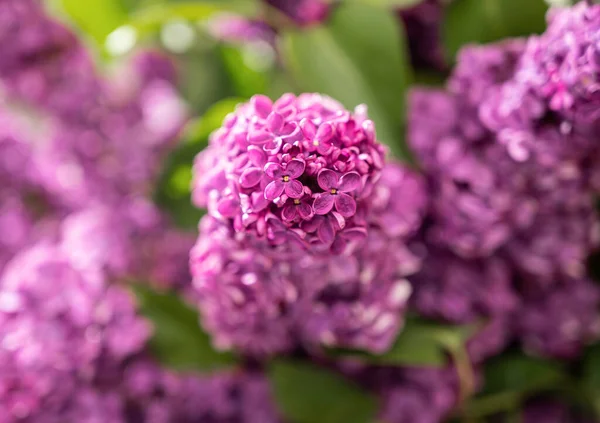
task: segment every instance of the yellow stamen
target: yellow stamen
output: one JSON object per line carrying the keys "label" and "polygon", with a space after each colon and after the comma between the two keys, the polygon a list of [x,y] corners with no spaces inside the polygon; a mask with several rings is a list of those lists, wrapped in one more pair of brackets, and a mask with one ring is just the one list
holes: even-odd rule
{"label": "yellow stamen", "polygon": [[293,201],[295,205],[299,205],[300,204],[300,200],[298,199],[294,199]]}
{"label": "yellow stamen", "polygon": [[330,193],[334,195],[337,194],[337,189],[333,188],[330,190]]}
{"label": "yellow stamen", "polygon": [[288,175],[284,175],[283,178],[283,182],[288,182],[290,181],[290,177]]}

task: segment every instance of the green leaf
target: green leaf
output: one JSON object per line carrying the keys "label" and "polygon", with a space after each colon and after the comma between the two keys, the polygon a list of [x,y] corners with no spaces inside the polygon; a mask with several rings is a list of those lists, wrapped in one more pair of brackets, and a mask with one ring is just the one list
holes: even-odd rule
{"label": "green leaf", "polygon": [[[224,45],[220,48],[221,56],[225,66],[228,71],[231,82],[237,95],[243,96],[248,98],[255,94],[264,94],[267,89],[269,81],[269,70],[262,71],[253,69],[246,63],[248,61],[244,58],[244,54],[250,55],[253,54],[251,48],[246,46],[237,47]],[[245,52],[242,50],[245,48],[249,49]],[[255,57],[254,60],[260,59]]]}
{"label": "green leaf", "polygon": [[448,58],[454,58],[459,49],[467,43],[486,43],[510,37],[524,36],[544,31],[545,25],[545,13],[548,5],[542,0],[456,0],[448,4],[442,28],[442,37]]}
{"label": "green leaf", "polygon": [[497,357],[486,363],[484,371],[485,386],[481,395],[465,404],[463,408],[464,415],[471,419],[480,418],[504,412],[512,413],[519,409],[524,401],[530,396],[542,392],[555,390],[562,387],[569,380],[564,366],[561,362],[531,357],[518,353],[511,353]]}
{"label": "green leaf", "polygon": [[377,405],[375,398],[350,381],[328,370],[306,362],[278,360],[269,365],[269,374],[276,402],[288,421],[295,423],[373,423]]}
{"label": "green leaf", "polygon": [[93,38],[99,45],[103,45],[106,36],[125,22],[127,18],[126,11],[120,0],[58,0],[59,6],[79,28]]}
{"label": "green leaf", "polygon": [[174,151],[170,154],[166,162],[154,196],[156,202],[163,210],[167,211],[177,226],[187,229],[195,229],[204,212],[192,205],[191,200],[192,171],[194,159],[199,152],[206,147],[210,133],[219,128],[227,114],[233,111],[236,105],[245,100],[241,98],[228,98],[215,103],[200,119],[190,122],[183,136],[184,142]]}
{"label": "green leaf", "polygon": [[597,417],[600,418],[600,344],[595,344],[586,350],[586,353],[583,362],[583,374],[582,387],[584,394],[592,405],[593,408]]}
{"label": "green leaf", "polygon": [[600,399],[600,344],[596,344],[586,350],[583,367],[584,382],[588,389],[597,393]]}
{"label": "green leaf", "polygon": [[208,371],[234,365],[235,361],[232,355],[215,351],[211,345],[209,336],[200,328],[198,315],[196,311],[190,307],[174,294],[168,294],[158,293],[143,285],[135,285],[134,290],[138,298],[142,314],[151,320],[154,325],[154,334],[150,344],[152,350],[156,357],[164,364],[178,370],[193,370]]}
{"label": "green leaf", "polygon": [[304,91],[312,91],[330,95],[350,109],[365,102],[369,108],[369,115],[375,122],[379,139],[388,144],[396,155],[406,158],[408,154],[403,139],[404,107],[405,92],[411,76],[408,62],[404,37],[396,17],[390,12],[378,8],[355,3],[341,5],[337,8],[326,25],[306,30],[283,34],[283,52],[287,63],[299,87]]}
{"label": "green leaf", "polygon": [[564,366],[560,362],[527,356],[520,354],[511,354],[502,356],[490,361],[485,368],[485,379],[486,383],[485,388],[485,393],[512,392],[529,393],[540,389],[549,388],[564,380],[565,374]]}
{"label": "green leaf", "polygon": [[188,141],[186,142],[196,144],[201,143],[206,145],[209,135],[215,130],[221,127],[226,116],[230,113],[234,111],[237,105],[246,101],[246,99],[239,97],[234,97],[221,100],[211,106],[199,120],[191,125],[187,137]]}
{"label": "green leaf", "polygon": [[448,361],[448,353],[464,345],[473,332],[473,326],[454,326],[432,323],[413,318],[408,319],[403,329],[389,351],[380,355],[372,355],[358,350],[336,350],[331,352],[336,356],[355,356],[369,363],[385,365],[444,367]]}

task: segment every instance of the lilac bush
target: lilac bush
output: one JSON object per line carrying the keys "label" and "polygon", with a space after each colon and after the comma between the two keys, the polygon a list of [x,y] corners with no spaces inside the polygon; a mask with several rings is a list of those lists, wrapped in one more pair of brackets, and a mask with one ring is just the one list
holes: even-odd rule
{"label": "lilac bush", "polygon": [[[397,133],[405,126],[402,115],[384,116],[404,91],[389,86],[389,99],[379,84],[384,68],[410,81],[407,69],[397,69],[381,35],[397,30],[385,17],[404,21],[413,64],[445,72],[449,68],[442,32],[445,2],[425,0],[408,9],[380,8],[339,2],[266,0],[254,16],[214,15],[206,27],[162,20],[203,15],[215,5],[155,5],[139,13],[135,5],[115,18],[121,28],[93,26],[86,38],[49,15],[42,0],[0,0],[0,283],[0,423],[267,423],[354,420],[354,405],[373,409],[368,423],[439,423],[452,419],[502,419],[502,411],[520,412],[524,421],[587,422],[589,409],[571,409],[564,393],[573,389],[582,405],[597,394],[594,347],[600,339],[600,288],[588,268],[600,240],[597,200],[600,184],[597,144],[600,6],[584,0],[571,7],[551,8],[544,34],[463,48],[444,88],[412,88],[407,104],[407,143],[415,160],[414,167],[391,158],[376,132]],[[220,78],[236,80],[224,95],[258,93],[239,103],[210,136],[205,136],[223,102],[187,127],[189,115],[203,111],[178,71],[209,51],[227,62],[226,50],[198,35],[204,29],[216,39],[238,44],[253,43],[267,43],[277,54],[276,66],[269,70],[216,68]],[[88,46],[106,37],[106,47],[161,40],[167,49],[172,25],[199,47],[170,57],[156,48],[137,49],[109,66]],[[177,227],[163,205],[189,183],[193,205],[204,213],[196,232]],[[296,49],[316,44],[326,52],[306,69],[306,81],[297,81],[289,70]],[[281,362],[309,361],[329,376],[278,374]],[[353,105],[343,89],[364,93],[366,104]],[[297,93],[316,76],[324,76],[309,93]],[[515,12],[498,9],[508,27]],[[385,140],[396,148],[405,141],[388,135]],[[557,393],[565,403],[545,399]],[[185,371],[168,370],[176,361]],[[326,95],[337,91],[341,103]]]}

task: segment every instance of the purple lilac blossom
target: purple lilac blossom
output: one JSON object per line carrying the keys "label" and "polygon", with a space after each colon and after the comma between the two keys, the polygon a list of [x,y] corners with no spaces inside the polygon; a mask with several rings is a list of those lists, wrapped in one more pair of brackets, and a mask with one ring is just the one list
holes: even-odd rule
{"label": "purple lilac blossom", "polygon": [[[500,134],[500,138],[516,160],[527,160],[533,154],[546,151],[551,148],[553,153],[563,159],[580,159],[598,151],[595,140],[598,129],[599,80],[597,75],[599,51],[600,6],[583,1],[570,8],[552,8],[548,15],[548,28],[542,35],[530,37],[513,77],[493,93],[481,106],[481,115],[486,125]],[[552,126],[558,133],[559,143],[538,143],[532,135],[538,127]]]}
{"label": "purple lilac blossom", "polygon": [[226,42],[240,44],[265,42],[269,45],[275,47],[276,32],[268,25],[262,21],[250,20],[241,16],[230,14],[222,14],[210,19],[208,23],[207,28],[209,32],[215,39]]}
{"label": "purple lilac blossom", "polygon": [[424,181],[417,174],[391,163],[384,168],[379,183],[372,191],[373,209],[367,232],[357,230],[349,231],[334,246],[336,255],[324,255],[301,251],[290,251],[283,246],[270,246],[268,242],[243,233],[237,233],[230,226],[212,217],[205,217],[201,224],[201,233],[190,259],[194,286],[204,324],[218,347],[226,349],[235,347],[254,355],[259,355],[291,350],[299,344],[309,349],[320,344],[363,349],[379,352],[387,350],[403,326],[403,312],[412,290],[406,277],[420,269],[420,258],[411,251],[407,242],[418,230],[427,211],[427,200]]}
{"label": "purple lilac blossom", "polygon": [[[598,298],[592,285],[585,281],[587,259],[599,242],[598,219],[595,209],[593,172],[589,172],[590,159],[568,144],[564,126],[552,119],[524,128],[489,124],[504,105],[493,101],[500,93],[511,93],[511,101],[523,105],[519,110],[536,113],[540,107],[537,99],[506,87],[518,79],[529,42],[511,41],[489,46],[465,48],[459,55],[459,62],[445,90],[415,90],[411,98],[410,141],[425,170],[430,185],[432,205],[424,235],[425,245],[429,251],[449,250],[458,255],[454,260],[479,260],[485,263],[504,262],[507,270],[505,280],[503,292],[473,289],[466,280],[459,281],[456,270],[446,274],[446,269],[455,266],[443,260],[449,253],[431,255],[424,265],[423,274],[435,272],[439,262],[439,272],[454,278],[415,277],[418,281],[413,299],[417,309],[427,306],[422,312],[446,320],[463,305],[463,312],[454,316],[471,316],[467,320],[486,315],[492,319],[487,328],[469,342],[469,351],[476,361],[489,354],[490,349],[500,348],[516,336],[530,352],[549,356],[572,357],[579,353],[583,345],[597,338]],[[512,308],[483,311],[475,299],[507,305],[509,296],[514,299]],[[506,137],[517,132],[527,149],[506,148]],[[572,316],[570,310],[581,309],[581,316]],[[494,279],[488,276],[485,281],[490,284]],[[505,300],[495,302],[497,296]]]}
{"label": "purple lilac blossom", "polygon": [[[0,267],[22,248],[47,235],[59,236],[58,222],[70,214],[62,229],[67,250],[83,262],[93,263],[103,260],[113,276],[153,280],[157,285],[175,287],[189,281],[186,250],[193,242],[191,236],[175,230],[149,200],[163,161],[185,121],[186,110],[174,87],[176,72],[169,58],[155,51],[140,51],[118,67],[119,78],[104,78],[97,73],[92,59],[68,29],[46,16],[41,2],[4,0],[0,5],[4,10],[0,23],[0,41],[11,52],[0,73],[0,82],[7,94],[1,103],[0,166],[1,198],[3,238],[0,242]],[[133,241],[144,248],[132,248]]]}
{"label": "purple lilac blossom", "polygon": [[114,371],[124,360],[142,349],[150,333],[149,325],[135,315],[130,296],[118,287],[107,285],[102,273],[97,269],[78,270],[55,245],[41,244],[23,252],[10,263],[3,274],[0,295],[1,355],[0,415],[17,421],[32,422],[43,421],[45,416],[60,416],[63,407],[68,406],[72,394],[79,384],[88,385],[101,376]]}
{"label": "purple lilac blossom", "polygon": [[456,256],[450,252],[430,247],[423,262],[422,271],[409,278],[415,291],[411,301],[416,310],[423,316],[440,319],[453,323],[471,323],[482,317],[502,316],[515,310],[518,304],[518,296],[511,284],[513,279],[510,266],[506,261],[496,257],[474,260],[466,260]]}
{"label": "purple lilac blossom", "polygon": [[2,276],[0,298],[0,422],[5,423],[190,423],[200,421],[214,423],[276,423],[278,418],[271,402],[268,384],[260,374],[246,371],[222,372],[209,376],[181,375],[162,369],[147,357],[146,343],[151,332],[148,322],[137,316],[131,296],[119,286],[109,284],[100,268],[87,264],[83,268],[73,261],[56,245],[45,243],[24,251],[11,262]]}
{"label": "purple lilac blossom", "polygon": [[451,367],[446,368],[392,367],[364,367],[349,371],[350,375],[368,389],[374,391],[381,400],[380,404],[379,420],[388,423],[439,423],[445,420],[450,414],[459,401],[459,379],[455,369]]}
{"label": "purple lilac blossom", "polygon": [[193,198],[196,205],[208,208],[210,215],[231,225],[237,231],[265,238],[273,245],[294,239],[302,244],[323,250],[353,232],[365,230],[369,203],[368,195],[380,175],[386,150],[376,139],[373,122],[367,119],[365,107],[359,107],[353,114],[347,111],[335,100],[316,94],[303,94],[297,97],[291,94],[286,94],[274,102],[262,95],[254,96],[248,103],[239,105],[235,112],[227,116],[222,127],[211,135],[209,147],[198,155],[194,170],[195,176]]}
{"label": "purple lilac blossom", "polygon": [[130,402],[126,411],[126,423],[198,423],[279,423],[280,421],[272,401],[268,382],[260,373],[249,371],[222,371],[209,375],[197,376],[193,374],[181,375],[161,369],[149,360],[139,360],[126,368],[123,378],[123,387]]}
{"label": "purple lilac blossom", "polygon": [[523,294],[522,305],[514,316],[514,331],[526,350],[535,354],[570,359],[578,356],[584,346],[600,338],[600,316],[598,312],[600,304],[600,290],[594,282],[586,279],[563,280],[545,293],[535,292]]}
{"label": "purple lilac blossom", "polygon": [[200,223],[200,237],[191,252],[190,265],[193,278],[193,288],[197,296],[203,324],[206,330],[212,334],[215,347],[219,349],[230,349],[234,347],[254,355],[290,350],[294,345],[294,335],[291,331],[292,326],[288,308],[296,299],[298,295],[297,289],[290,276],[290,264],[282,260],[274,259],[267,254],[265,246],[240,234],[236,235],[231,228],[209,216],[205,216]]}
{"label": "purple lilac blossom", "polygon": [[426,168],[432,195],[432,226],[428,235],[434,242],[450,248],[457,254],[466,258],[488,256],[507,242],[516,231],[531,224],[536,210],[536,201],[527,189],[527,169],[515,163],[501,146],[497,145],[491,135],[471,141],[460,126],[467,125],[471,128],[477,127],[467,123],[469,117],[454,113],[439,119],[443,123],[434,123],[422,114],[424,110],[444,110],[460,104],[460,100],[442,92],[430,90],[413,91],[411,98],[413,106],[411,113],[411,143],[418,158]]}
{"label": "purple lilac blossom", "polygon": [[491,257],[484,259],[464,259],[446,250],[429,246],[420,254],[425,254],[421,271],[409,278],[414,290],[411,300],[412,306],[419,315],[453,324],[468,324],[479,325],[485,322],[467,343],[468,351],[472,360],[477,363],[503,350],[512,340],[512,328],[509,316],[518,310],[520,303],[519,294],[513,286],[513,275],[508,262],[498,257]]}

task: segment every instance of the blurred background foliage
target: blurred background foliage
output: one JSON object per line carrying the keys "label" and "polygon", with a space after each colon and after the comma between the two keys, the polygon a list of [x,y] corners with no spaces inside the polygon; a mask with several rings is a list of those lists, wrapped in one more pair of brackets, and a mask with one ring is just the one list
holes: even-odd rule
{"label": "blurred background foliage", "polygon": [[[165,164],[163,176],[155,200],[169,211],[179,226],[194,230],[201,213],[190,205],[190,182],[194,156],[207,145],[210,133],[221,125],[222,120],[240,102],[257,93],[275,97],[287,92],[315,91],[330,95],[350,108],[366,103],[379,135],[396,157],[408,161],[410,157],[404,142],[406,92],[414,84],[443,85],[446,69],[413,66],[404,29],[397,10],[414,6],[422,0],[344,0],[339,3],[325,23],[301,28],[259,0],[186,0],[51,0],[52,10],[75,28],[86,39],[100,64],[106,67],[139,46],[151,46],[169,53],[176,62],[180,77],[180,92],[188,103],[192,118],[182,134],[180,145]],[[583,363],[573,370],[560,363],[528,357],[517,350],[492,361],[485,368],[486,387],[483,393],[468,402],[465,415],[473,421],[500,410],[509,413],[532,391],[545,390],[580,401],[587,397],[600,412],[600,346],[589,349]],[[374,408],[372,399],[333,375],[291,362],[278,362],[272,364],[271,373],[277,399],[293,421],[301,423],[330,422],[364,423]],[[543,0],[455,0],[447,3],[443,16],[441,40],[448,69],[460,48],[468,43],[483,43],[541,32],[548,4]],[[212,352],[208,338],[198,328],[196,314],[176,298],[147,291],[138,293],[144,309],[157,325],[155,352],[173,367],[201,370],[228,365],[235,357]],[[448,353],[459,361],[468,328],[445,328],[410,319],[393,349],[384,356],[365,358],[376,363],[412,365],[443,365]],[[228,42],[215,38],[210,30],[212,20],[224,13],[231,13],[264,23],[273,33],[274,43],[240,40]]]}

